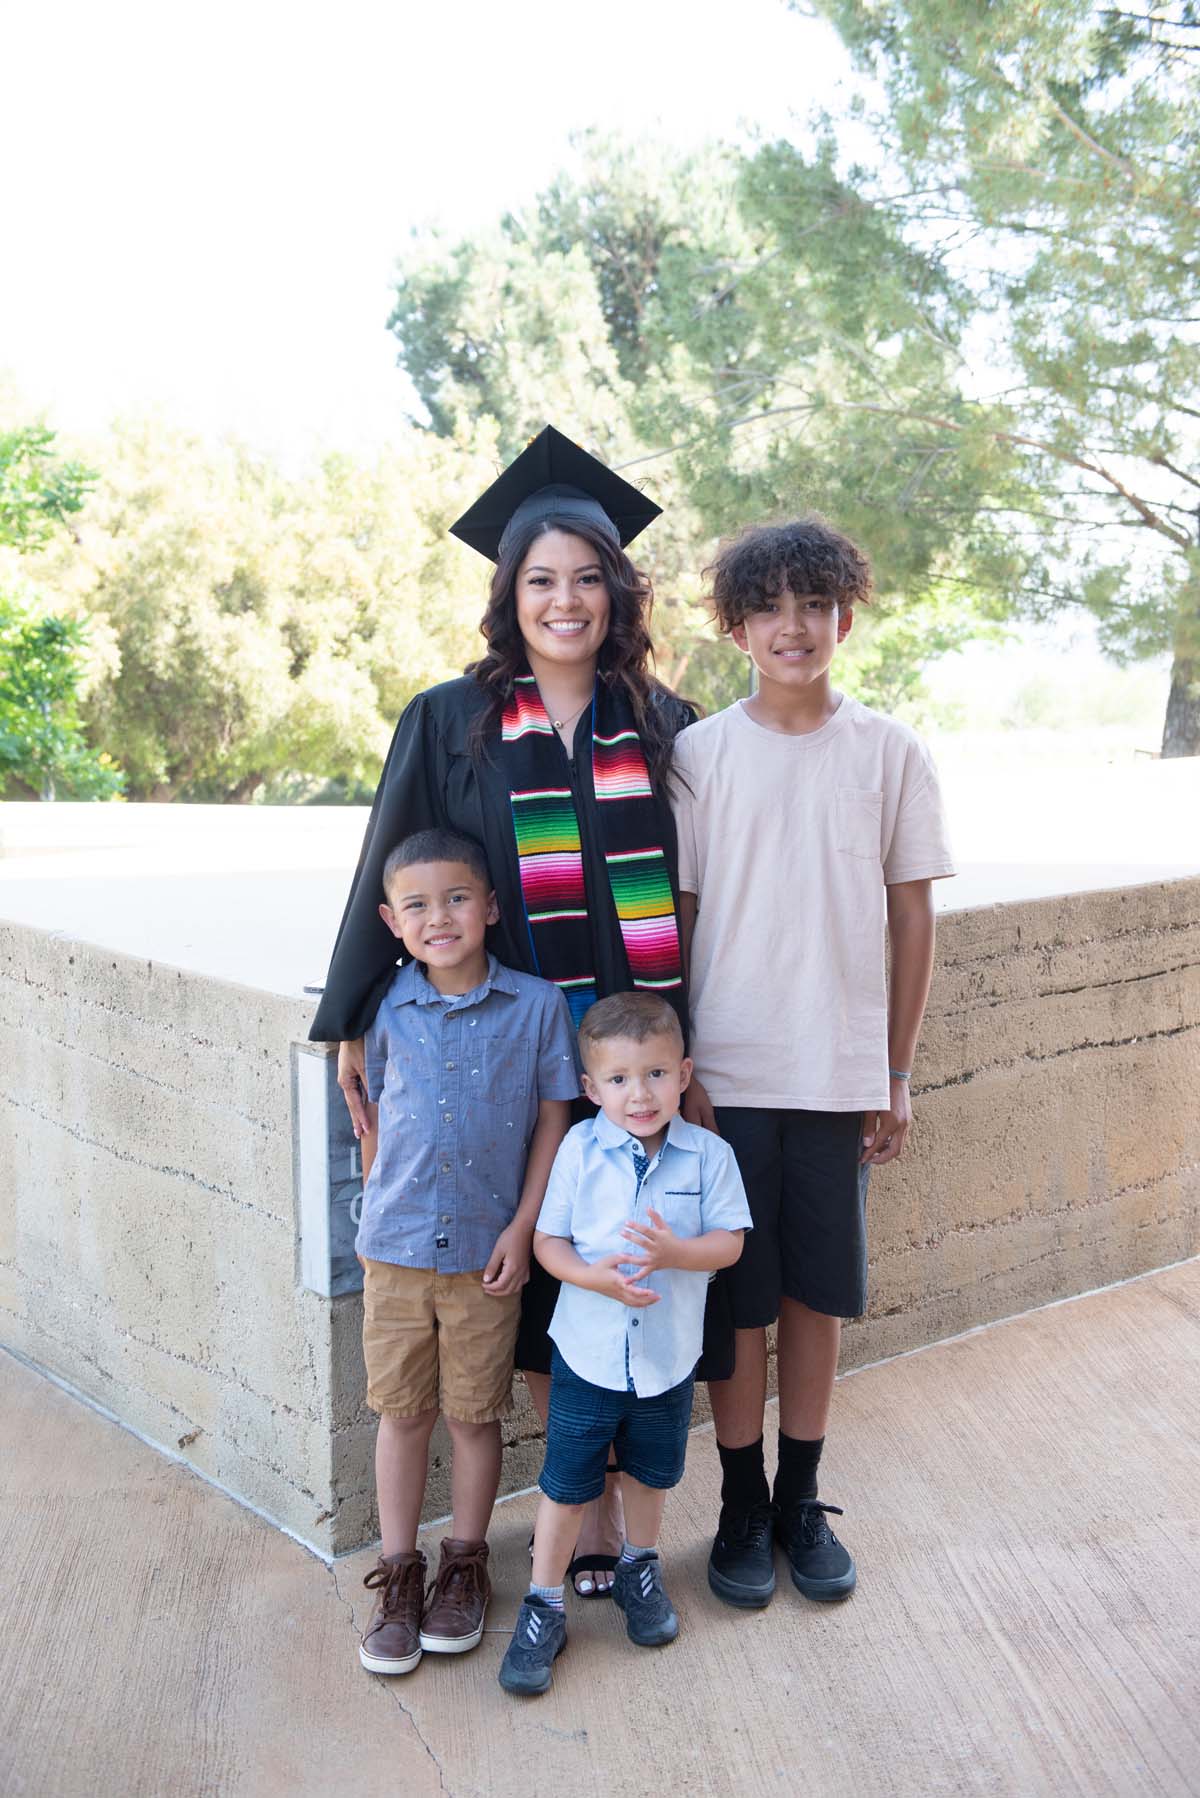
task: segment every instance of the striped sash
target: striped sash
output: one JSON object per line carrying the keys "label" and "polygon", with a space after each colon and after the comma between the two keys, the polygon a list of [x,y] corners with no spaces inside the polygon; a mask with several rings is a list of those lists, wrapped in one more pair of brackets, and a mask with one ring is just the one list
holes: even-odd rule
{"label": "striped sash", "polygon": [[[566,759],[531,674],[518,677],[502,717],[502,742],[529,935],[538,972],[563,990],[576,1024],[597,996],[579,825],[572,793],[566,782]],[[657,825],[652,789],[628,698],[598,680],[592,703],[592,768],[606,868],[634,988],[658,990],[674,999],[682,988],[679,939],[670,877],[663,849],[652,841]]]}

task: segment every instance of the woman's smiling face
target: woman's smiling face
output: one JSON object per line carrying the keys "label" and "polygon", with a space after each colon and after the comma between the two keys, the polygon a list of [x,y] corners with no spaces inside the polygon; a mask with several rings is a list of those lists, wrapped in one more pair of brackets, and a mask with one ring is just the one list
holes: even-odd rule
{"label": "woman's smiling face", "polygon": [[537,661],[562,667],[594,664],[607,634],[611,607],[600,561],[593,545],[583,538],[554,528],[535,538],[516,575],[516,619],[535,674]]}

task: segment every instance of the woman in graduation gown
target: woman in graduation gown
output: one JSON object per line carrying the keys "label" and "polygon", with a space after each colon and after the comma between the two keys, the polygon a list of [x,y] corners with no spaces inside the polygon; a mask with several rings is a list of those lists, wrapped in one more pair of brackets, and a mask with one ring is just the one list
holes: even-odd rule
{"label": "woman in graduation gown", "polygon": [[[650,674],[649,588],[624,549],[661,508],[548,426],[451,530],[496,563],[482,626],[487,653],[461,677],[418,694],[401,717],[383,770],[311,1037],[339,1043],[339,1080],[370,1168],[375,1109],[366,1102],[362,1040],[395,969],[395,940],[378,915],[382,865],[394,844],[418,830],[443,826],[473,837],[485,846],[500,911],[488,943],[500,962],[559,983],[577,1022],[593,999],[638,986],[661,991],[688,1025],[677,929],[676,839],[669,798],[673,738],[696,714]],[[516,1360],[544,1417],[548,1398],[550,1345],[547,1330],[559,1288],[532,1260]],[[585,1515],[574,1572],[581,1596],[606,1595],[622,1530],[614,1482],[601,1502],[608,1516]],[[721,1377],[719,1350],[708,1358],[713,1377]]]}

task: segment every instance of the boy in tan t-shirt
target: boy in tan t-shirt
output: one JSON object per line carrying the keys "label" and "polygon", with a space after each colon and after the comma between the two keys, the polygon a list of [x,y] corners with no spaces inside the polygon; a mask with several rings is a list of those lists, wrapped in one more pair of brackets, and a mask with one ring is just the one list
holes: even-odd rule
{"label": "boy in tan t-shirt", "polygon": [[[911,1120],[908,1083],[931,975],[934,935],[931,881],[953,873],[933,761],[910,729],[832,689],[830,664],[872,588],[868,560],[848,539],[818,519],[750,529],[723,550],[714,568],[713,598],[720,624],[758,670],[757,693],[683,732],[676,745],[681,923],[690,984],[695,1072],[683,1105],[688,1120],[718,1131],[734,1148],[754,1219],[741,1260],[726,1273],[736,1335],[734,1376],[709,1386],[723,1474],[721,1515],[707,1570],[713,1592],[737,1607],[763,1607],[774,1591],[773,1541],[785,1548],[796,1588],[813,1600],[841,1599],[855,1588],[855,1563],[828,1526],[816,1482],[837,1363],[842,1317],[861,1314],[866,1300],[865,1196],[868,1170],[899,1155]],[[763,1455],[767,1325],[778,1320],[779,1454],[773,1496],[768,1487]],[[891,944],[890,992],[885,974],[884,930]]]}

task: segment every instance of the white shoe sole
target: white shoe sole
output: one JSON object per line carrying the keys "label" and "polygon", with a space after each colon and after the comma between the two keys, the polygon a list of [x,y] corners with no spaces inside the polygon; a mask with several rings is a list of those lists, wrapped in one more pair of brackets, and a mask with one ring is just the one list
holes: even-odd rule
{"label": "white shoe sole", "polygon": [[477,1630],[468,1636],[448,1638],[430,1635],[423,1630],[420,1634],[420,1646],[426,1652],[440,1654],[458,1654],[467,1652],[475,1648],[482,1640],[487,1607]]}
{"label": "white shoe sole", "polygon": [[384,1676],[404,1675],[414,1670],[422,1658],[422,1650],[420,1646],[412,1655],[397,1659],[380,1657],[372,1654],[360,1643],[359,1650],[360,1662],[367,1671]]}

